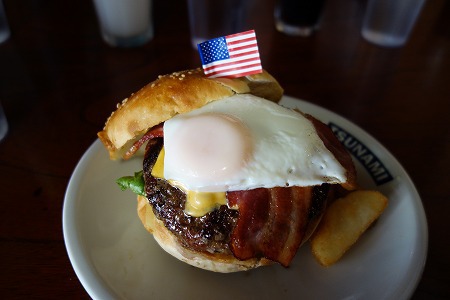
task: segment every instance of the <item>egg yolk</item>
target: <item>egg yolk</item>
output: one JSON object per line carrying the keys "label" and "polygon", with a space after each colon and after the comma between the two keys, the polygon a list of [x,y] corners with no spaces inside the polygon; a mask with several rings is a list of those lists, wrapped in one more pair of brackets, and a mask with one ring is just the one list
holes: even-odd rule
{"label": "egg yolk", "polygon": [[[187,178],[189,178],[189,182],[183,182],[186,186],[188,190],[190,186],[201,187],[203,191],[217,191],[207,189],[213,187],[219,182],[225,181],[240,171],[245,165],[251,155],[252,145],[249,132],[243,123],[236,118],[229,115],[218,113],[207,113],[193,117],[186,117],[177,130],[176,138],[170,142],[171,150],[176,155],[171,155],[169,161],[166,154],[165,165],[170,165],[171,170],[181,173]],[[172,178],[165,178],[169,180]]]}

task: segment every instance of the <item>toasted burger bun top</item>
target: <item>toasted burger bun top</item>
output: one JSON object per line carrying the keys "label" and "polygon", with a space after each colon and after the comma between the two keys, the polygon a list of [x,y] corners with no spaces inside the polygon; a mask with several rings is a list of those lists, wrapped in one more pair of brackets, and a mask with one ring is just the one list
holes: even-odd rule
{"label": "toasted burger bun top", "polygon": [[163,76],[145,86],[118,105],[117,109],[108,119],[103,130],[98,133],[99,138],[108,150],[111,159],[117,159],[123,156],[127,149],[150,128],[167,120],[178,114],[185,113],[201,107],[210,102],[218,100],[237,94],[249,93],[275,102],[279,101],[284,91],[276,80],[266,71],[262,73],[234,79],[222,78],[207,78],[201,69],[195,69],[178,72]]}

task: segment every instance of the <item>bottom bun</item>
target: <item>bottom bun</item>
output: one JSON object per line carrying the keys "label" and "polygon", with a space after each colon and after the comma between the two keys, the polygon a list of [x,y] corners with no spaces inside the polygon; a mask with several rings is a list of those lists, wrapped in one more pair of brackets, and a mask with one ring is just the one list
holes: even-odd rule
{"label": "bottom bun", "polygon": [[168,253],[182,261],[193,266],[207,270],[217,272],[226,273],[250,270],[258,267],[272,264],[273,262],[264,258],[258,259],[240,260],[231,255],[216,253],[213,254],[193,251],[186,248],[179,244],[176,237],[164,226],[163,222],[157,219],[154,214],[152,208],[145,197],[141,196],[137,196],[138,204],[137,209],[139,217],[147,231],[153,234],[154,237],[158,244]]}

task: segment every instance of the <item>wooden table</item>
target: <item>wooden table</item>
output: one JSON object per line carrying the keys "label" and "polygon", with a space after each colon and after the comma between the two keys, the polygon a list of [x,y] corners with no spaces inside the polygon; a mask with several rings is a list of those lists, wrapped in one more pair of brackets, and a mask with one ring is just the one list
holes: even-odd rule
{"label": "wooden table", "polygon": [[[4,299],[21,298],[80,299],[89,297],[76,277],[67,255],[62,234],[62,209],[65,190],[73,170],[81,156],[93,142],[116,103],[159,75],[200,65],[198,54],[190,45],[187,11],[185,1],[179,0],[155,1],[155,38],[145,46],[133,49],[117,49],[109,47],[101,40],[93,6],[90,0],[69,1],[43,0],[4,1],[12,33],[11,39],[0,45],[0,99],[9,121],[9,134],[0,144],[0,262],[0,297]],[[260,1],[254,26],[257,32],[263,66],[277,78],[285,89],[286,94],[309,101],[334,111],[362,127],[384,145],[400,162],[412,178],[421,196],[428,220],[429,232],[428,259],[413,299],[441,299],[450,297],[450,251],[448,214],[450,210],[449,174],[450,164],[449,104],[450,96],[450,1],[429,0],[408,43],[403,47],[394,49],[380,48],[365,41],[359,34],[365,1],[353,0],[328,0],[320,30],[314,36],[307,38],[285,36],[274,29],[272,15],[272,1]]]}

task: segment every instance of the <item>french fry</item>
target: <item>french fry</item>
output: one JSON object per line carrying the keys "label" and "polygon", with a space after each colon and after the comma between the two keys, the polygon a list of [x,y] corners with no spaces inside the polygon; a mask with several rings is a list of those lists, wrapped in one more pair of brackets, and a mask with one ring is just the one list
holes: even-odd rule
{"label": "french fry", "polygon": [[321,265],[325,266],[329,266],[337,262],[344,254],[358,239],[366,230],[382,213],[387,205],[388,201],[386,197],[377,191],[359,190],[350,193],[344,197],[336,200],[327,209],[311,240],[312,253]]}

